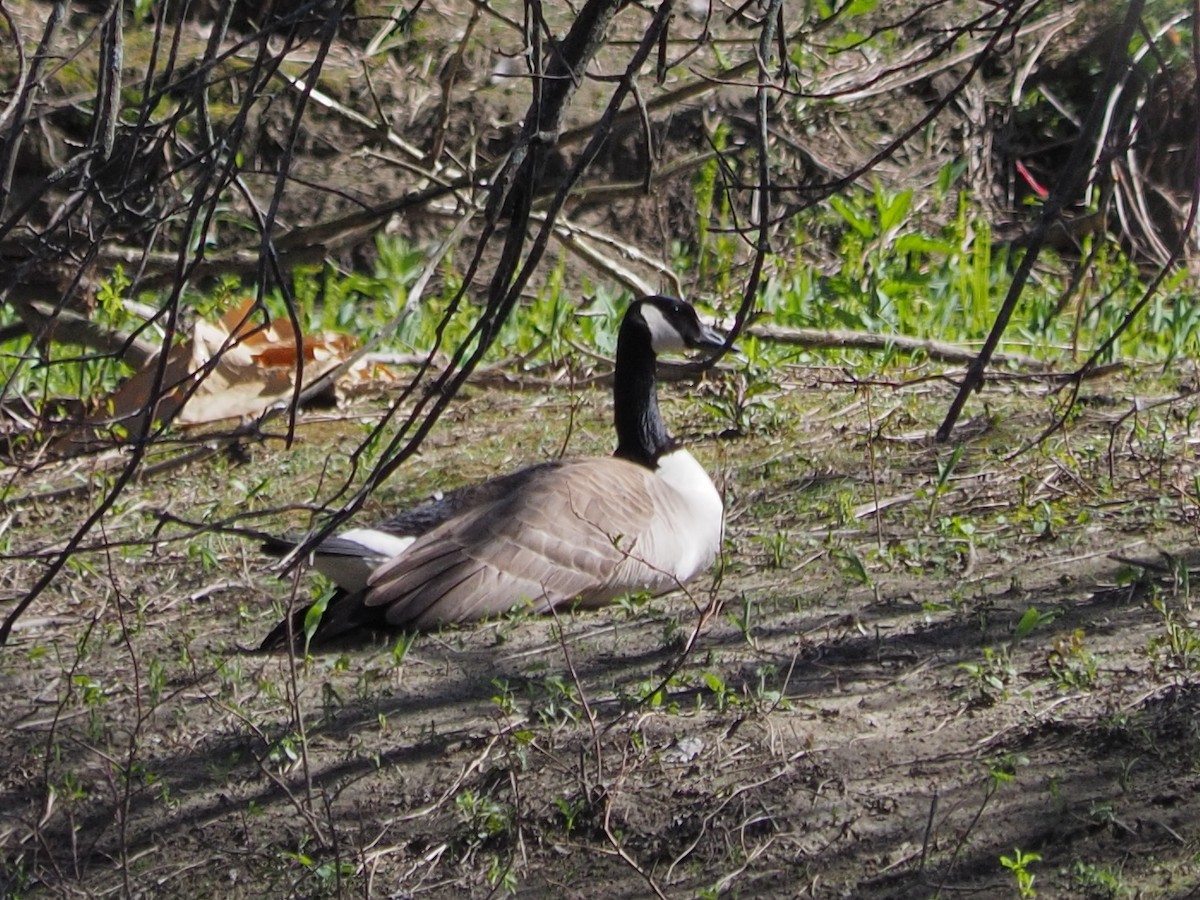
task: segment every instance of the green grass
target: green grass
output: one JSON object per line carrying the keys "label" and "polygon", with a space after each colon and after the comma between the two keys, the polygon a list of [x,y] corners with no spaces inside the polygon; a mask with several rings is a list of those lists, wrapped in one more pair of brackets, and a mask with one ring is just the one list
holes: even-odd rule
{"label": "green grass", "polygon": [[[958,170],[946,170],[934,194],[955,212],[948,219],[929,214],[911,191],[890,192],[877,182],[869,189],[852,189],[794,221],[790,247],[771,259],[773,274],[764,287],[760,306],[777,325],[849,329],[930,338],[974,347],[987,335],[1021,252],[995,243],[988,221],[980,215],[967,192],[953,189]],[[1070,366],[1107,338],[1144,290],[1144,279],[1113,242],[1097,247],[1083,298],[1060,310],[1072,263],[1044,253],[1036,278],[1024,291],[1019,312],[1000,347]],[[572,356],[572,343],[611,356],[624,300],[619,294],[600,289],[569,297],[561,257],[539,290],[503,328],[493,358],[517,355],[527,364],[558,364]],[[400,311],[424,257],[394,238],[377,239],[378,260],[372,275],[301,272],[296,277],[297,297],[308,327],[371,335]],[[1123,336],[1114,349],[1114,358],[1165,364],[1200,351],[1200,311],[1191,300],[1185,271],[1166,281],[1138,325]],[[736,283],[720,280],[733,270],[739,247],[726,228],[700,228],[700,247],[687,254],[678,248],[677,269],[698,272],[706,293],[691,299],[720,305],[738,290]],[[432,345],[458,274],[448,262],[441,296],[427,298],[395,333],[397,346],[418,351]],[[694,185],[704,222],[731,225],[728,212],[713,198],[712,172],[705,168]],[[797,357],[795,352],[755,343],[746,347],[757,384],[767,369]],[[442,347],[453,348],[466,336],[476,311],[466,302],[444,331]],[[882,361],[844,350],[800,354],[803,359],[828,358],[877,366]],[[830,235],[836,252],[830,255],[812,249],[830,245]]]}
{"label": "green grass", "polygon": [[[929,338],[975,348],[986,337],[1021,252],[998,244],[968,193],[955,188],[958,170],[947,168],[929,198],[888,190],[879,183],[849,190],[792,221],[791,245],[774,257],[759,303],[769,322],[783,326],[837,328]],[[399,238],[380,235],[372,271],[342,271],[330,266],[296,268],[291,288],[302,328],[308,333],[348,333],[364,341],[385,333],[385,349],[422,353],[436,345],[450,353],[467,337],[479,310],[469,299],[446,319],[461,274],[453,257],[441,262],[438,277],[408,315],[401,314],[427,257]],[[1114,331],[1144,289],[1144,279],[1113,242],[1095,248],[1085,291],[1060,309],[1073,264],[1045,253],[1000,347],[1072,367]],[[560,256],[537,290],[503,327],[489,359],[518,358],[525,369],[579,362],[576,346],[611,357],[626,295],[601,286],[568,286],[564,256]],[[37,399],[66,396],[95,399],[108,393],[131,371],[120,363],[74,347],[51,344],[39,354],[22,338],[0,347],[0,380],[10,394]],[[1117,342],[1109,358],[1168,365],[1175,359],[1200,355],[1200,309],[1192,301],[1185,270],[1167,279],[1137,324]],[[744,394],[722,410],[733,430],[743,432],[770,413],[769,393],[777,367],[788,362],[834,362],[875,371],[887,366],[894,356],[843,349],[801,351],[747,338],[743,343]],[[729,278],[741,246],[729,236],[730,212],[714,196],[711,171],[704,169],[693,185],[704,216],[725,227],[701,228],[698,247],[686,252],[678,247],[677,269],[698,272],[705,291],[693,300],[727,314],[739,286]],[[98,291],[94,321],[119,331],[128,331],[136,320],[122,303],[130,281],[118,265]],[[227,278],[205,294],[184,297],[187,315],[214,319],[253,290]],[[267,297],[267,309],[278,318],[287,314],[281,294]],[[137,298],[154,308],[163,300],[155,294]],[[9,310],[0,315],[0,325],[14,320]]]}

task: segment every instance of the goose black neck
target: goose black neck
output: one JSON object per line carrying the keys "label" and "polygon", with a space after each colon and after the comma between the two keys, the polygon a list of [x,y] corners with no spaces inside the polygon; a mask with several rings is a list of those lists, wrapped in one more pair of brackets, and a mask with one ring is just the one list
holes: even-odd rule
{"label": "goose black neck", "polygon": [[667,431],[660,414],[657,400],[656,357],[647,328],[638,316],[626,316],[618,337],[614,376],[614,413],[618,444],[615,456],[653,468],[661,455],[674,448],[675,443]]}

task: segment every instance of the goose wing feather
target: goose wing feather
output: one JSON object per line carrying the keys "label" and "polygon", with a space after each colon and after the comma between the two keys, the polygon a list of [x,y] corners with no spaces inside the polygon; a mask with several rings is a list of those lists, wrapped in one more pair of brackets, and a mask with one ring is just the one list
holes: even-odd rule
{"label": "goose wing feather", "polygon": [[541,613],[579,598],[584,605],[599,605],[622,593],[642,589],[662,591],[677,585],[673,564],[687,535],[672,528],[672,523],[689,521],[686,499],[648,469],[616,458],[571,460],[533,473],[516,490],[449,520],[417,540],[406,552],[374,571],[361,601],[366,608],[383,608],[388,625],[422,628],[503,613],[525,600]]}
{"label": "goose wing feather", "polygon": [[514,472],[494,477],[482,482],[465,485],[447,492],[443,496],[414,507],[400,511],[375,527],[379,530],[392,534],[417,536],[428,532],[449,520],[474,508],[492,503],[508,495],[522,490],[524,484],[542,477],[561,466],[561,461],[549,461],[529,466]]}

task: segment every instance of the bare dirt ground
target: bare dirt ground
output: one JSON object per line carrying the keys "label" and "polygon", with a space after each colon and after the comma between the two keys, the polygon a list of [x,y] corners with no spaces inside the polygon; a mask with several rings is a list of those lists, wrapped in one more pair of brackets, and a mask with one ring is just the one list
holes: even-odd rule
{"label": "bare dirt ground", "polygon": [[[249,513],[252,525],[278,524],[280,500],[340,474],[317,464],[341,444],[354,446],[370,406],[313,416],[294,452],[255,447],[248,463],[221,460],[145,483],[105,535],[113,547],[59,580],[22,625],[1,659],[8,725],[0,739],[4,895],[487,896],[509,888],[524,896],[1017,896],[1017,879],[1000,857],[1039,853],[1026,867],[1040,896],[1186,897],[1200,886],[1197,722],[1200,639],[1184,566],[1158,554],[1195,546],[1194,440],[1185,406],[1127,417],[1131,399],[1163,388],[1110,379],[1066,431],[1010,462],[1004,458],[1049,420],[1042,391],[989,391],[990,418],[968,424],[967,451],[938,492],[939,470],[951,452],[925,441],[950,395],[943,387],[854,389],[831,370],[794,369],[750,438],[717,438],[725,424],[684,387],[672,390],[664,412],[723,482],[729,513],[724,577],[680,595],[555,620],[520,618],[419,637],[406,654],[389,643],[355,647],[306,661],[246,653],[278,618],[290,586],[274,580],[251,542],[169,526],[156,552],[123,553],[119,541],[163,524],[166,507],[183,522]],[[397,500],[555,453],[571,428],[570,453],[601,452],[607,444],[607,399],[598,393],[533,395],[478,391],[466,398],[417,464]],[[47,534],[79,515],[76,501],[34,504],[19,514]],[[37,570],[29,564],[5,572],[10,597]],[[1160,573],[1123,566],[1113,552],[1162,565]],[[709,400],[726,392],[729,374],[700,389]]]}

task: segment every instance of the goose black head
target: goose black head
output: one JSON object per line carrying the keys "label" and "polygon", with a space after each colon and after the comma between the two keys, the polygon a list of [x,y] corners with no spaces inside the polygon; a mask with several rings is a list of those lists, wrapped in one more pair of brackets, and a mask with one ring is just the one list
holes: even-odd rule
{"label": "goose black head", "polygon": [[623,320],[618,337],[614,381],[614,416],[619,445],[614,455],[655,469],[661,457],[678,447],[669,434],[659,412],[656,383],[656,358],[659,353],[690,350],[718,350],[725,346],[724,336],[702,323],[692,306],[676,298],[660,295],[643,297],[631,304]]}
{"label": "goose black head", "polygon": [[630,310],[630,316],[636,320],[646,329],[653,351],[656,355],[666,352],[703,349],[718,350],[725,346],[725,337],[702,322],[691,305],[677,298],[663,295],[652,295],[639,299]]}

